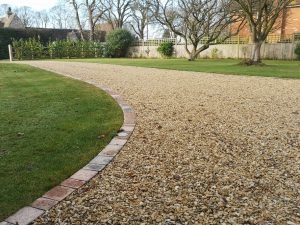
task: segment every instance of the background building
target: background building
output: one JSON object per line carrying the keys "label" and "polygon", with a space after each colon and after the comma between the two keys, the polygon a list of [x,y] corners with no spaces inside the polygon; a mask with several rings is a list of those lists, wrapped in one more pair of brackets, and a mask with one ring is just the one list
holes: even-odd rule
{"label": "background building", "polygon": [[16,14],[12,12],[11,8],[9,6],[7,13],[4,17],[0,18],[0,28],[11,28],[20,29],[25,28],[25,27],[21,20]]}

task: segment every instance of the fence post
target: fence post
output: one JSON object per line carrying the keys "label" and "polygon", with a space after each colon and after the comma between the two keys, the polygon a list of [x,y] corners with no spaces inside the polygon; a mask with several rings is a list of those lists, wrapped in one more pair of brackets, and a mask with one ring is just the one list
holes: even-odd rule
{"label": "fence post", "polygon": [[239,60],[240,56],[240,37],[238,33],[237,39],[238,37],[238,41],[237,52],[237,57]]}
{"label": "fence post", "polygon": [[177,58],[177,50],[178,52],[177,48],[177,43],[178,45],[177,40],[176,38],[175,40],[175,58]]}
{"label": "fence post", "polygon": [[9,57],[11,63],[13,60],[13,56],[12,47],[9,43],[8,47],[9,53]]}

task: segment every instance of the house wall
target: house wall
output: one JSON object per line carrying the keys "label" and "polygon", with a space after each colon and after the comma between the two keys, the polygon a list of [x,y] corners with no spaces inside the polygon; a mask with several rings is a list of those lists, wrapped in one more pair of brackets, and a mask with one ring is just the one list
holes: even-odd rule
{"label": "house wall", "polygon": [[[289,7],[284,11],[282,16],[278,18],[273,28],[273,32],[272,30],[269,35],[277,35],[282,37],[283,38],[288,37],[294,34],[295,33],[300,33],[300,5],[294,5],[296,6]],[[242,37],[246,37],[250,36],[251,33],[248,25],[246,25],[238,34]],[[233,24],[230,29],[233,31],[237,30],[238,24]]]}
{"label": "house wall", "polygon": [[284,32],[286,35],[290,35],[294,33],[300,33],[300,5],[299,7],[291,8],[288,9],[287,14],[288,18],[285,22],[284,27],[286,28],[283,28]]}

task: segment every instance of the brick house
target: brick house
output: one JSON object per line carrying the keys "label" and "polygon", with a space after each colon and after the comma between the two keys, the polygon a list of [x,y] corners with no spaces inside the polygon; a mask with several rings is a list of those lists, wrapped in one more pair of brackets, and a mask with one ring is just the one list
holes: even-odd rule
{"label": "brick house", "polygon": [[296,33],[300,33],[300,0],[294,0],[287,8],[283,13],[281,20],[281,28],[274,32],[275,34],[279,34],[284,37],[284,36],[288,36],[293,34]]}
{"label": "brick house", "polygon": [[[300,34],[300,0],[294,0],[283,12],[281,17],[278,18],[277,22],[274,26],[274,30],[269,34],[270,39],[273,39],[273,42],[283,41],[292,38],[294,34]],[[241,37],[250,37],[250,31],[248,26],[245,26],[239,33],[240,38]],[[237,25],[233,25],[230,29],[236,29]]]}

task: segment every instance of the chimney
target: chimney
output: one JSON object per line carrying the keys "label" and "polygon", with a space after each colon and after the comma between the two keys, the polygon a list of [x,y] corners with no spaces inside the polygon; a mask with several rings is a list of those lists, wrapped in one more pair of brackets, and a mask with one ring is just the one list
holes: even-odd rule
{"label": "chimney", "polygon": [[13,14],[11,8],[12,7],[8,7],[7,14],[8,17],[12,15]]}

